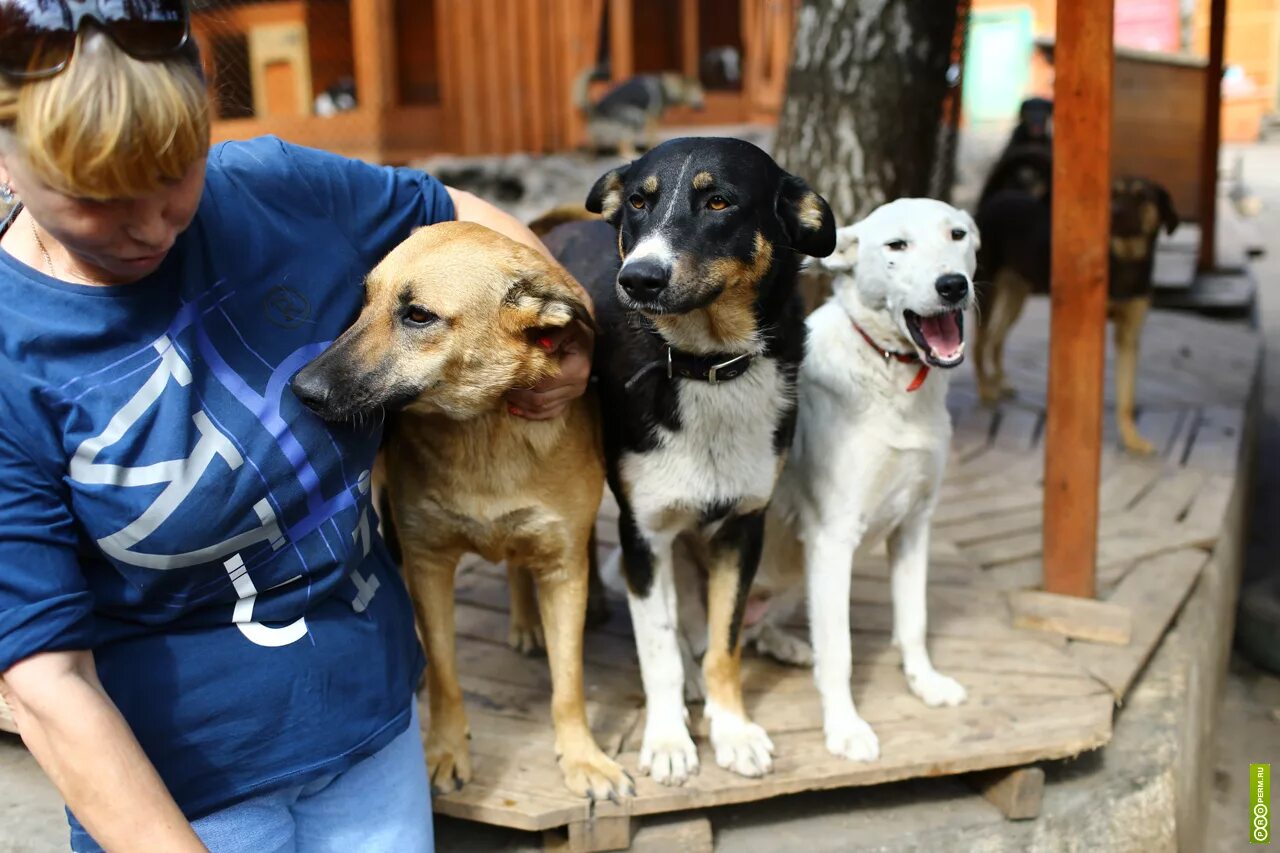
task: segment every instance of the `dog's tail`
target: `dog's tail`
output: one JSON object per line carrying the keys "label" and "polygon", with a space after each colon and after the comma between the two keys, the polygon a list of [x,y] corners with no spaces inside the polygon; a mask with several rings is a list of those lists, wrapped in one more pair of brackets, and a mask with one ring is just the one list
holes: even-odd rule
{"label": "dog's tail", "polygon": [[558,206],[544,212],[527,224],[536,236],[541,238],[558,226],[569,222],[580,221],[597,220],[602,218],[600,214],[590,213],[581,203],[572,203]]}
{"label": "dog's tail", "polygon": [[574,80],[571,93],[571,101],[576,108],[585,112],[589,110],[592,105],[589,93],[589,84],[595,72],[595,68],[589,67],[579,73]]}

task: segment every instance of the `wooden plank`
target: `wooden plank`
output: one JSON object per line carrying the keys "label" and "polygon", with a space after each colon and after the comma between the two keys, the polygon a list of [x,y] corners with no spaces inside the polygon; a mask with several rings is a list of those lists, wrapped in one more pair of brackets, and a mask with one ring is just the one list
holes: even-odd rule
{"label": "wooden plank", "polygon": [[711,822],[708,817],[677,814],[669,818],[648,818],[633,836],[629,850],[634,853],[712,853],[714,846]]}
{"label": "wooden plank", "polygon": [[696,80],[700,77],[699,70],[699,12],[697,0],[680,0],[680,27],[681,61],[682,71],[685,77],[692,80]]}
{"label": "wooden plank", "polygon": [[1040,487],[1030,485],[1008,489],[1002,494],[993,494],[978,500],[945,503],[940,505],[934,513],[934,524],[944,524],[965,521],[985,516],[1039,506],[1043,498],[1043,492]]}
{"label": "wooden plank", "polygon": [[627,79],[634,74],[634,53],[633,0],[608,0],[610,7],[609,12],[611,79],[615,82]]}
{"label": "wooden plank", "polygon": [[1205,476],[1203,472],[1192,469],[1179,469],[1164,477],[1131,508],[1135,516],[1153,523],[1165,525],[1179,522],[1203,485]]}
{"label": "wooden plank", "polygon": [[1212,538],[1215,545],[1222,532],[1228,506],[1231,500],[1235,484],[1235,477],[1220,474],[1207,477],[1202,487],[1196,494],[1183,520],[1183,525],[1190,531],[1196,531]]}
{"label": "wooden plank", "polygon": [[544,844],[543,849],[549,853],[598,853],[598,851],[612,851],[629,849],[631,842],[631,822],[629,816],[597,818],[584,821],[578,821],[568,824],[567,831],[549,830],[544,833]]}
{"label": "wooden plank", "polygon": [[392,0],[351,0],[350,10],[355,82],[359,98],[359,110],[366,110],[375,115],[388,109],[398,101],[394,30],[395,18]]}
{"label": "wooden plank", "polygon": [[1116,604],[1032,590],[1010,592],[1008,597],[1014,627],[1043,631],[1055,632],[1071,638],[1116,645],[1129,644],[1132,629],[1130,612],[1127,608]]}
{"label": "wooden plank", "polygon": [[1027,451],[1035,445],[1042,420],[1042,413],[1038,410],[1034,410],[1013,406],[1005,406],[1000,410],[997,430],[993,439],[993,448],[1011,451]]}
{"label": "wooden plank", "polygon": [[1226,0],[1210,0],[1208,59],[1204,79],[1204,125],[1202,129],[1199,194],[1199,214],[1201,237],[1198,253],[1198,268],[1202,271],[1212,271],[1216,265],[1216,214],[1221,111],[1221,89],[1226,21]]}
{"label": "wooden plank", "polygon": [[1113,66],[1113,0],[1058,0],[1056,26],[1053,227],[1050,352],[1045,452],[1044,554],[1046,591],[1092,598],[1095,591],[1094,567],[1102,425],[1110,205],[1111,108]]}
{"label": "wooden plank", "polygon": [[1039,767],[1022,767],[1009,770],[997,770],[973,775],[970,780],[983,796],[990,802],[1009,820],[1033,819],[1039,816],[1043,797],[1045,777],[1043,769]]}
{"label": "wooden plank", "polygon": [[1159,556],[1139,564],[1120,582],[1107,602],[1128,608],[1133,615],[1133,632],[1129,646],[1119,648],[1073,643],[1068,650],[1069,655],[1109,688],[1117,701],[1123,700],[1134,680],[1159,643],[1167,627],[1180,609],[1209,557],[1204,551],[1188,549]]}
{"label": "wooden plank", "polygon": [[1100,507],[1102,512],[1111,513],[1125,511],[1141,496],[1147,492],[1161,475],[1161,465],[1158,461],[1124,458],[1103,478],[1100,493]]}
{"label": "wooden plank", "polygon": [[1245,418],[1244,411],[1240,407],[1207,406],[1201,412],[1185,463],[1189,467],[1199,468],[1215,474],[1230,474],[1234,472],[1238,462],[1240,444],[1243,436]]}

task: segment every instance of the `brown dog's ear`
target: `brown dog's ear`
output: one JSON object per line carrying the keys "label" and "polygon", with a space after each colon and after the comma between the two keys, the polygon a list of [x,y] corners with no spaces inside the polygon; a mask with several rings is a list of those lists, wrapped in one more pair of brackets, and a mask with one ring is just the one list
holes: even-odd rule
{"label": "brown dog's ear", "polygon": [[595,330],[594,320],[578,293],[569,283],[567,273],[545,273],[524,276],[514,281],[510,286],[504,298],[504,309],[512,319],[515,329],[522,330],[556,329],[565,327],[576,320]]}
{"label": "brown dog's ear", "polygon": [[615,227],[619,225],[622,208],[624,183],[630,164],[626,164],[605,174],[598,179],[591,189],[584,205],[589,212],[601,214],[605,220]]}
{"label": "brown dog's ear", "polygon": [[1153,183],[1151,185],[1155,195],[1161,222],[1164,226],[1167,234],[1172,234],[1180,224],[1180,219],[1173,204],[1171,196],[1167,190],[1161,185]]}
{"label": "brown dog's ear", "polygon": [[797,252],[817,258],[826,257],[835,249],[836,237],[834,217],[828,203],[809,187],[804,180],[784,172],[776,207],[777,213],[792,248]]}

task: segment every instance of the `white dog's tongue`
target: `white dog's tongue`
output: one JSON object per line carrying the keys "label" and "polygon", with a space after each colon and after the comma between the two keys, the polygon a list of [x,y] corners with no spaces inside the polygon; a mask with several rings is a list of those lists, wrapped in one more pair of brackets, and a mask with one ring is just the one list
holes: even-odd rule
{"label": "white dog's tongue", "polygon": [[954,358],[961,351],[962,337],[958,321],[959,312],[950,312],[930,317],[920,317],[920,331],[936,357],[945,361]]}

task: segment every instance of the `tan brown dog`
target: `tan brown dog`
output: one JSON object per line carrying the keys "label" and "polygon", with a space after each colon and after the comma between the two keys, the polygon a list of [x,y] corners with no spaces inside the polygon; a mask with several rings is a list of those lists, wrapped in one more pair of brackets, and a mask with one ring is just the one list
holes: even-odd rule
{"label": "tan brown dog", "polygon": [[[1024,187],[999,190],[983,200],[975,216],[984,241],[979,256],[979,271],[990,283],[979,288],[973,350],[979,393],[984,402],[992,403],[1015,392],[1004,377],[1003,345],[1029,294],[1049,292],[1051,227],[1050,160],[1041,170],[1046,190],[1039,192]],[[1155,447],[1138,433],[1134,416],[1136,379],[1142,327],[1152,302],[1156,241],[1161,228],[1171,234],[1180,223],[1168,191],[1147,179],[1121,176],[1112,181],[1111,207],[1108,318],[1114,321],[1116,402],[1117,425],[1124,448],[1134,454],[1150,454]]]}
{"label": "tan brown dog", "polygon": [[502,399],[509,388],[531,386],[556,371],[556,361],[538,341],[549,331],[592,318],[567,272],[537,252],[474,223],[443,223],[418,230],[384,259],[368,277],[366,304],[353,326],[293,380],[299,399],[328,420],[343,420],[391,404],[405,404],[389,433],[386,470],[389,498],[419,629],[427,650],[430,717],[426,754],[434,789],[451,792],[471,778],[467,723],[455,662],[454,577],[461,556],[472,551],[493,562],[506,561],[513,584],[512,645],[535,644],[540,609],[553,687],[552,708],[558,760],[567,786],[580,796],[615,799],[634,792],[631,778],[598,748],[587,726],[583,692],[583,635],[588,586],[588,543],[602,494],[604,474],[596,401],[590,395],[576,400],[560,418],[534,422],[509,415]]}

